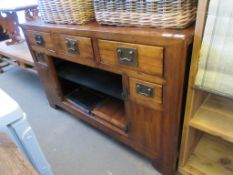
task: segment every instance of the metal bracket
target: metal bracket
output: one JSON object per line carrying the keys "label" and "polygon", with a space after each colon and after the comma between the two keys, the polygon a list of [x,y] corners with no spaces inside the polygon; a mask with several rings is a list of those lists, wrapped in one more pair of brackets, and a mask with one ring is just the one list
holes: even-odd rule
{"label": "metal bracket", "polygon": [[74,40],[69,38],[65,38],[65,40],[68,52],[71,53],[76,54],[80,54],[79,48],[77,40]]}
{"label": "metal bracket", "polygon": [[138,66],[137,50],[136,48],[129,48],[121,47],[117,47],[116,50],[118,58],[119,64],[122,64],[132,66]]}
{"label": "metal bracket", "polygon": [[132,126],[132,123],[129,121],[127,121],[126,124],[125,132],[128,133],[129,133],[130,130]]}
{"label": "metal bracket", "polygon": [[138,83],[136,83],[136,91],[137,93],[142,95],[145,96],[149,97],[153,97],[154,93],[154,88],[148,86]]}
{"label": "metal bracket", "polygon": [[39,46],[43,46],[44,44],[44,40],[42,36],[38,34],[36,34],[35,33],[34,38],[36,42]]}
{"label": "metal bracket", "polygon": [[39,52],[35,52],[36,60],[37,62],[42,63],[46,63],[46,61],[45,61],[43,53]]}
{"label": "metal bracket", "polygon": [[127,88],[123,88],[123,91],[121,95],[123,100],[128,100],[128,89]]}

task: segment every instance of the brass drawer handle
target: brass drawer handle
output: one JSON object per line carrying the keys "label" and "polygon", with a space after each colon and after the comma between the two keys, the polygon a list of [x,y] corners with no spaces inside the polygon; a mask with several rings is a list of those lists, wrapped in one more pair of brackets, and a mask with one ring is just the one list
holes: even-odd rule
{"label": "brass drawer handle", "polygon": [[138,65],[137,50],[136,48],[129,48],[121,47],[117,47],[116,51],[117,53],[119,64],[122,64],[132,66],[136,66]]}
{"label": "brass drawer handle", "polygon": [[42,36],[38,34],[35,34],[34,38],[37,44],[37,45],[42,46],[44,45],[44,40]]}
{"label": "brass drawer handle", "polygon": [[136,83],[136,92],[141,95],[148,97],[153,97],[154,93],[154,88],[148,86],[138,83]]}
{"label": "brass drawer handle", "polygon": [[66,38],[65,41],[67,49],[68,52],[71,53],[76,54],[80,54],[79,48],[77,40],[73,40],[73,39]]}

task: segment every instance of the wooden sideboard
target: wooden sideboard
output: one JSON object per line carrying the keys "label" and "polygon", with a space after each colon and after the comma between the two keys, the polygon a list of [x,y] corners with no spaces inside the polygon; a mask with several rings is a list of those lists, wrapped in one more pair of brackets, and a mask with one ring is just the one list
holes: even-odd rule
{"label": "wooden sideboard", "polygon": [[113,27],[99,25],[95,22],[83,25],[62,25],[48,24],[41,22],[32,22],[22,25],[25,34],[39,74],[50,104],[54,108],[58,107],[63,109],[78,117],[122,142],[151,160],[155,168],[164,174],[175,174],[179,148],[179,137],[182,124],[182,120],[185,89],[189,59],[192,47],[193,35],[193,27],[182,30],[156,29],[148,28]]}

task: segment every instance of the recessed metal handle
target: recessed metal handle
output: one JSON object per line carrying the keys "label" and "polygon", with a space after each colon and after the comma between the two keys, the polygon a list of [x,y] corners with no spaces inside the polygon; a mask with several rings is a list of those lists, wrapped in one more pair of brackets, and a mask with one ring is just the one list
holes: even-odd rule
{"label": "recessed metal handle", "polygon": [[135,48],[129,48],[121,47],[117,47],[117,49],[116,50],[119,62],[119,64],[122,64],[132,66],[136,66],[138,65],[137,54],[137,49]]}
{"label": "recessed metal handle", "polygon": [[[124,61],[129,62],[130,62],[134,59],[131,58],[123,57],[123,50],[121,49],[117,49],[117,54],[118,52],[119,60],[122,62],[126,62]],[[131,52],[131,51],[130,50],[130,52]]]}
{"label": "recessed metal handle", "polygon": [[154,88],[148,86],[138,83],[136,83],[136,92],[141,95],[148,97],[153,97],[154,93]]}
{"label": "recessed metal handle", "polygon": [[44,40],[42,36],[38,34],[35,34],[34,38],[36,42],[39,46],[43,46],[44,44]]}
{"label": "recessed metal handle", "polygon": [[78,42],[79,41],[75,40],[69,38],[66,38],[65,40],[67,48],[67,49],[69,53],[80,54],[79,49]]}
{"label": "recessed metal handle", "polygon": [[121,62],[132,62],[133,60],[133,59],[125,57],[121,58],[119,58]]}

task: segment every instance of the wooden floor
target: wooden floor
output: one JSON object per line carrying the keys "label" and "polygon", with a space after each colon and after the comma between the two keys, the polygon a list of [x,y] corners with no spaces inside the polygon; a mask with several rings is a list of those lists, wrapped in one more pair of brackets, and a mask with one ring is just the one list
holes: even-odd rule
{"label": "wooden floor", "polygon": [[30,163],[26,160],[18,149],[17,147],[9,138],[5,133],[0,133],[0,174],[3,175],[38,175],[38,174],[34,169]]}

